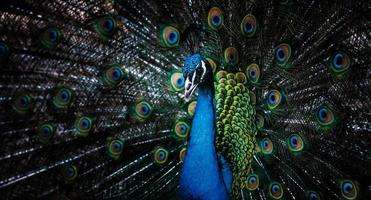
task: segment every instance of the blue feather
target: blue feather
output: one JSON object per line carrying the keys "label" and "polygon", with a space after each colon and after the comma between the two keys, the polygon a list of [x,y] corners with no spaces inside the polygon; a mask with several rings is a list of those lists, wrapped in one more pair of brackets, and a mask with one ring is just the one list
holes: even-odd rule
{"label": "blue feather", "polygon": [[181,172],[180,183],[180,195],[181,199],[229,199],[229,196],[223,180],[223,176],[218,164],[217,156],[214,144],[215,124],[215,109],[213,92],[210,89],[200,88],[198,96],[198,100],[192,125],[190,141],[188,145],[183,167]]}

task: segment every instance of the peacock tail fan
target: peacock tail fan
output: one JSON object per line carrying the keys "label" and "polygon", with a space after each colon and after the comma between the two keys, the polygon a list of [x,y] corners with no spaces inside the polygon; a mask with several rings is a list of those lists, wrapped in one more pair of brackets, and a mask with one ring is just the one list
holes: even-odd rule
{"label": "peacock tail fan", "polygon": [[184,58],[198,52],[211,68],[214,77],[216,129],[215,147],[226,159],[232,171],[232,186],[230,199],[371,199],[371,113],[371,82],[369,22],[370,5],[367,1],[289,0],[210,1],[204,0],[103,0],[44,0],[2,0],[0,9],[0,196],[5,199],[178,199],[180,170],[187,159],[192,129],[192,122],[199,100],[196,95],[186,103],[183,99],[185,80],[183,74]]}

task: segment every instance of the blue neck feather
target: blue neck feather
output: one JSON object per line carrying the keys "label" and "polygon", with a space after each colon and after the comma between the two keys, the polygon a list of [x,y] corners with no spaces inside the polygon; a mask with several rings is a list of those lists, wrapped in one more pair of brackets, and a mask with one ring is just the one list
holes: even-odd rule
{"label": "blue neck feather", "polygon": [[181,173],[180,182],[180,194],[182,199],[229,199],[228,194],[223,179],[222,174],[218,165],[217,156],[214,144],[215,126],[215,116],[214,93],[214,87],[211,80],[211,84],[208,82],[203,83],[205,84],[200,85],[195,113],[192,124],[190,139],[189,143],[187,147],[186,155]]}

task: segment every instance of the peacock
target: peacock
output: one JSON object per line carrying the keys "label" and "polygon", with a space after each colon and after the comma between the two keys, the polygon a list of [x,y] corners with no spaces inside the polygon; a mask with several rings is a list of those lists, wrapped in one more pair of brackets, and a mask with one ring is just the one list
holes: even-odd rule
{"label": "peacock", "polygon": [[245,0],[186,0],[2,0],[0,9],[0,199],[200,199],[204,200],[255,199],[347,199],[371,199],[371,46],[370,33],[371,5],[369,1],[323,0]]}

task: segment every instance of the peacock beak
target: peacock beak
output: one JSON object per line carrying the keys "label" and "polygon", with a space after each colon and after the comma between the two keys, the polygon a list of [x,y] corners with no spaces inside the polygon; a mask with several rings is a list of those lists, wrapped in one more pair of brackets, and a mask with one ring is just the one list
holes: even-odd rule
{"label": "peacock beak", "polygon": [[201,61],[201,67],[198,67],[191,75],[186,77],[185,84],[184,88],[185,86],[184,100],[187,102],[191,99],[192,95],[196,89],[199,84],[200,83],[201,83],[206,73],[206,65],[204,61]]}

